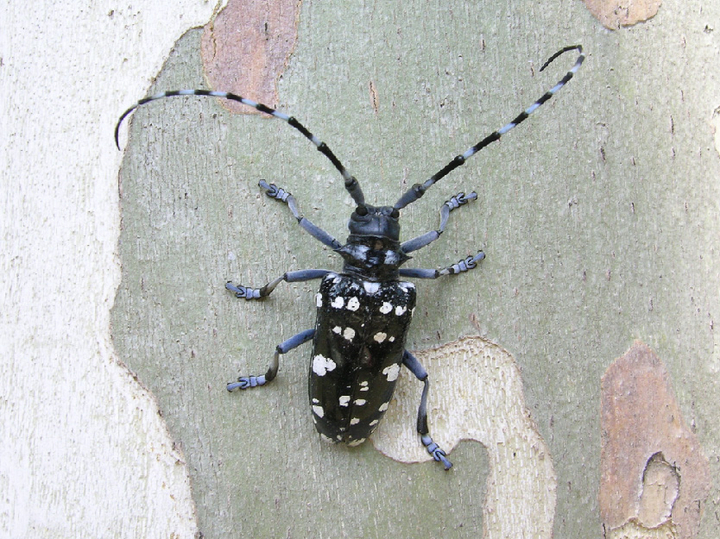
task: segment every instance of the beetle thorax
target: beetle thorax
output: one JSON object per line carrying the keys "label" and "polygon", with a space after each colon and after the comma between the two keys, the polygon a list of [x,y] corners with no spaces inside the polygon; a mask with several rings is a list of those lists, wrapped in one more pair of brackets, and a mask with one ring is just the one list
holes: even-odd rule
{"label": "beetle thorax", "polygon": [[399,266],[410,258],[401,251],[399,239],[400,228],[399,221],[399,211],[391,207],[375,207],[367,205],[358,207],[352,214],[348,225],[350,232],[345,246],[337,251],[345,260],[344,272],[354,273],[370,280],[384,280],[397,278]]}

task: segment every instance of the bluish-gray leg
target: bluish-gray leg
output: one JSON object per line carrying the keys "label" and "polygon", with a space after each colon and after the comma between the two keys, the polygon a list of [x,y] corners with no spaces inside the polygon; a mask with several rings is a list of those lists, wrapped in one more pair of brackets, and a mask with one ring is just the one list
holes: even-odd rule
{"label": "bluish-gray leg", "polygon": [[440,210],[441,216],[441,221],[440,226],[437,230],[433,230],[407,241],[402,243],[401,250],[405,253],[412,252],[424,247],[438,239],[444,231],[451,212],[461,206],[466,204],[471,201],[477,199],[477,195],[474,191],[467,195],[462,191],[444,203]]}
{"label": "bluish-gray leg", "polygon": [[246,389],[261,386],[272,381],[276,377],[279,367],[279,356],[288,352],[307,342],[313,338],[315,334],[315,329],[308,329],[294,336],[277,346],[273,358],[267,371],[264,375],[256,376],[238,377],[237,382],[227,383],[227,390],[232,391],[238,389]]}
{"label": "bluish-gray leg", "polygon": [[470,256],[465,259],[461,260],[457,263],[439,270],[432,269],[412,268],[403,268],[399,269],[399,275],[403,277],[430,279],[435,279],[445,275],[454,275],[472,270],[476,268],[478,263],[486,257],[483,252],[479,251],[475,256]]}
{"label": "bluish-gray leg", "polygon": [[225,285],[228,290],[234,293],[235,297],[242,299],[251,300],[262,299],[268,296],[276,287],[281,282],[301,282],[323,278],[326,274],[333,273],[329,270],[319,269],[308,269],[288,272],[260,288],[253,288],[240,285],[235,285],[229,281]]}
{"label": "bluish-gray leg", "polygon": [[419,406],[417,422],[417,430],[421,437],[422,443],[428,452],[436,461],[441,462],[447,471],[452,467],[452,463],[446,458],[446,454],[432,439],[429,434],[427,415],[427,396],[429,388],[428,374],[417,359],[409,352],[405,349],[403,357],[403,363],[416,377],[416,378],[424,383],[420,406]]}
{"label": "bluish-gray leg", "polygon": [[326,232],[312,223],[302,215],[292,194],[284,189],[273,184],[269,184],[261,179],[258,185],[265,190],[268,197],[276,199],[287,204],[294,217],[296,218],[300,226],[304,229],[311,235],[332,249],[340,249],[342,246],[336,239]]}

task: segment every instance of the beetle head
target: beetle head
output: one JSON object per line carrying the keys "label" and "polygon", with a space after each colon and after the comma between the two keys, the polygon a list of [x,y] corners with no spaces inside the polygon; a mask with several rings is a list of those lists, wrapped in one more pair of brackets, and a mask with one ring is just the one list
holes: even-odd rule
{"label": "beetle head", "polygon": [[352,236],[369,236],[388,239],[395,242],[399,241],[400,228],[399,221],[399,211],[391,206],[375,207],[367,205],[359,205],[352,214],[348,226]]}

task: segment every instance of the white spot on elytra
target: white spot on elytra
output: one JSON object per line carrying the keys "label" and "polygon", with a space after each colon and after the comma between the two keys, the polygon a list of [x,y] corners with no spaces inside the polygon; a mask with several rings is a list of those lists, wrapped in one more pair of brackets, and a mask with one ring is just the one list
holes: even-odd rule
{"label": "white spot on elytra", "polygon": [[316,355],[313,360],[312,368],[314,373],[319,376],[325,376],[326,372],[333,371],[336,367],[336,363],[332,359],[323,357],[322,355]]}
{"label": "white spot on elytra", "polygon": [[391,382],[396,380],[399,375],[400,368],[399,364],[393,364],[383,369],[382,373],[387,376],[387,381]]}
{"label": "white spot on elytra", "polygon": [[313,405],[315,406],[312,406],[313,412],[320,418],[322,418],[324,415],[324,410],[321,406],[317,405]]}
{"label": "white spot on elytra", "polygon": [[335,326],[332,330],[334,333],[339,334],[340,334],[342,330],[340,326]]}
{"label": "white spot on elytra", "polygon": [[381,283],[368,281],[363,281],[363,285],[366,292],[371,295],[375,294],[378,290]]}
{"label": "white spot on elytra", "polygon": [[331,438],[323,434],[320,434],[321,439],[325,442],[330,443],[334,443],[334,440]]}
{"label": "white spot on elytra", "polygon": [[380,343],[384,342],[387,337],[387,334],[383,332],[379,332],[375,334],[373,338],[376,342]]}
{"label": "white spot on elytra", "polygon": [[349,300],[346,308],[351,311],[355,311],[359,308],[360,304],[360,303],[357,297],[353,297],[349,299]]}
{"label": "white spot on elytra", "polygon": [[398,316],[400,316],[406,312],[407,308],[403,306],[397,306],[395,309],[395,314]]}
{"label": "white spot on elytra", "polygon": [[376,419],[376,420],[371,421],[369,424],[370,427],[372,427],[378,424],[379,420]]}
{"label": "white spot on elytra", "polygon": [[386,402],[382,404],[378,409],[379,412],[384,412],[388,409],[389,403],[390,402]]}
{"label": "white spot on elytra", "polygon": [[354,402],[355,405],[360,406],[365,405],[367,401],[363,399],[356,399]]}
{"label": "white spot on elytra", "polygon": [[356,333],[354,329],[350,327],[347,327],[343,332],[343,336],[346,340],[351,341],[355,337]]}
{"label": "white spot on elytra", "polygon": [[313,404],[319,404],[320,401],[316,398],[313,398],[312,401]]}
{"label": "white spot on elytra", "polygon": [[388,302],[384,302],[380,309],[379,309],[382,314],[387,314],[393,310],[393,308],[392,304]]}
{"label": "white spot on elytra", "polygon": [[331,305],[331,306],[338,309],[342,308],[344,305],[344,298],[340,296],[337,297],[332,300]]}
{"label": "white spot on elytra", "polygon": [[393,342],[395,341],[395,337],[393,336],[392,336],[387,340],[392,343]]}
{"label": "white spot on elytra", "polygon": [[339,399],[339,405],[343,407],[347,407],[349,404],[350,398],[352,397],[348,396],[340,396]]}
{"label": "white spot on elytra", "polygon": [[360,419],[358,418],[351,418],[350,423],[350,425],[355,425],[359,423],[360,421]]}
{"label": "white spot on elytra", "polygon": [[363,438],[359,438],[361,439],[354,440],[348,443],[348,446],[354,447],[359,445],[363,443],[367,439]]}

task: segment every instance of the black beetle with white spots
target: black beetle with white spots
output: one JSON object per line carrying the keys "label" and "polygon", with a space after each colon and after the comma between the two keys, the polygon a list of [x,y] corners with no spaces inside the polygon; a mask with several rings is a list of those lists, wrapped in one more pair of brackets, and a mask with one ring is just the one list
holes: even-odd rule
{"label": "black beetle with white spots", "polygon": [[579,44],[558,50],[542,67],[541,71],[563,53],[576,50],[579,54],[574,65],[558,83],[512,121],[489,135],[451,161],[422,184],[415,184],[392,206],[375,207],[366,203],[358,181],[345,168],[326,144],[318,139],[294,118],[264,105],[231,93],[203,90],[181,90],[161,93],[142,99],[121,116],[115,130],[116,144],[122,120],[139,106],[158,99],[175,96],[208,96],[236,101],[269,115],[286,121],[312,142],[332,163],[344,178],[345,187],[356,205],[348,223],[350,234],[344,245],[302,215],[293,196],[283,188],[260,180],[259,185],[269,197],[286,204],[303,229],[344,258],[344,266],[340,272],[323,269],[310,269],[288,272],[258,289],[227,282],[226,288],[238,298],[260,300],[269,296],[280,282],[298,282],[321,279],[320,289],[315,298],[317,313],[315,328],[301,332],[277,346],[267,372],[258,376],[242,376],[226,386],[229,391],[252,388],[270,383],[278,372],[280,356],[311,340],[313,348],[309,371],[309,400],[313,421],[322,438],[333,443],[341,442],[354,446],[362,444],[375,429],[388,408],[402,364],[424,385],[417,416],[417,429],[422,443],[432,457],[448,470],[452,466],[445,453],[430,437],[427,418],[428,374],[420,363],[405,347],[406,337],[416,303],[416,288],[407,278],[434,279],[448,275],[456,275],[474,269],[484,257],[483,251],[442,269],[403,268],[411,252],[421,249],[439,238],[444,230],[451,212],[477,198],[476,193],[454,195],[440,208],[441,220],[439,228],[400,243],[399,211],[422,197],[425,191],[472,156],[522,122],[563,87],[579,69],[585,57]]}

